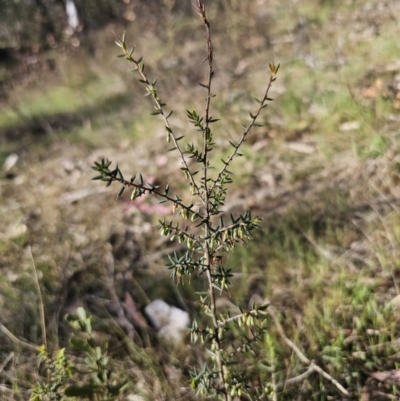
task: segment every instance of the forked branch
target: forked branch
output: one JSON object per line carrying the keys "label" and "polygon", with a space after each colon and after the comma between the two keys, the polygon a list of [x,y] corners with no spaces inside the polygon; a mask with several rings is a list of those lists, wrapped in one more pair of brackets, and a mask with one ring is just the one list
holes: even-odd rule
{"label": "forked branch", "polygon": [[293,384],[298,382],[304,379],[309,375],[314,372],[318,372],[322,376],[333,384],[343,395],[350,396],[349,392],[336,380],[330,375],[320,367],[306,357],[301,351],[286,335],[275,313],[274,309],[271,305],[267,310],[268,313],[271,317],[282,339],[293,351],[302,362],[306,365],[308,365],[308,369],[303,374],[288,380],[288,384]]}

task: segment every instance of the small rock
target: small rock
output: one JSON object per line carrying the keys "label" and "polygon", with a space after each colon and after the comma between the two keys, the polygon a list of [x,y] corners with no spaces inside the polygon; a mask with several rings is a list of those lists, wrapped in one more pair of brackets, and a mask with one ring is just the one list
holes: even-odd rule
{"label": "small rock", "polygon": [[6,230],[5,234],[0,236],[0,238],[3,237],[9,240],[14,240],[26,234],[27,230],[27,226],[21,222],[17,222],[11,226]]}
{"label": "small rock", "polygon": [[315,152],[315,146],[302,142],[289,142],[285,145],[291,150],[296,151],[300,153],[309,154],[311,154]]}
{"label": "small rock", "polygon": [[13,154],[8,155],[4,162],[3,167],[4,171],[7,172],[13,168],[16,164],[19,158],[19,156],[15,153],[11,153]]}
{"label": "small rock", "polygon": [[190,322],[189,313],[168,304],[162,300],[158,299],[153,301],[145,307],[145,313],[153,325],[158,331],[161,336],[169,341],[174,342],[180,341]]}
{"label": "small rock", "polygon": [[359,121],[351,121],[343,123],[339,126],[339,130],[343,132],[355,130],[357,130],[359,129],[361,125]]}
{"label": "small rock", "polygon": [[145,401],[145,399],[139,395],[135,394],[129,394],[127,397],[127,401]]}

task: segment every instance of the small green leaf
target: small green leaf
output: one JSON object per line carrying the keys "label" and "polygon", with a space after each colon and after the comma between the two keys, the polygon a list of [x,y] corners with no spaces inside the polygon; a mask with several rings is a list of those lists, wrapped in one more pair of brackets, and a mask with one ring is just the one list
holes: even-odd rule
{"label": "small green leaf", "polygon": [[90,317],[86,319],[85,320],[85,330],[90,336],[92,333],[92,328],[91,321],[91,317]]}
{"label": "small green leaf", "polygon": [[83,320],[87,318],[86,312],[84,308],[82,307],[78,307],[76,310],[77,315],[79,319]]}
{"label": "small green leaf", "polygon": [[75,348],[81,351],[88,352],[92,349],[88,346],[87,342],[77,337],[72,337],[70,340],[70,344]]}

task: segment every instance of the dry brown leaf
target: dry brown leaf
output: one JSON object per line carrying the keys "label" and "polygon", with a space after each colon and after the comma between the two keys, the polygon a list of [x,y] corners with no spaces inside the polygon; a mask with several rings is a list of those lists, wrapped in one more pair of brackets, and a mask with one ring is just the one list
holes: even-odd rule
{"label": "dry brown leaf", "polygon": [[370,376],[375,379],[381,381],[391,380],[392,381],[400,381],[400,370],[390,370],[392,371],[375,372],[371,373]]}
{"label": "dry brown leaf", "polygon": [[147,323],[142,314],[137,310],[135,301],[133,299],[129,293],[130,292],[125,292],[124,301],[124,306],[127,313],[131,319],[131,320],[136,328],[143,328],[141,329],[148,327]]}

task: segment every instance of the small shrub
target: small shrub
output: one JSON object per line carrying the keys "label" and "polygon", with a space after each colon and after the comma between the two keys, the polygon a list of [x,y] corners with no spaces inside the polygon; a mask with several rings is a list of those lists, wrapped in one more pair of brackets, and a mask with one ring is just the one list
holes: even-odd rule
{"label": "small shrub", "polygon": [[[312,360],[308,359],[298,347],[287,337],[276,313],[268,302],[254,302],[249,310],[242,310],[233,316],[220,307],[217,301],[219,294],[230,294],[232,270],[226,263],[229,254],[239,245],[245,245],[251,240],[255,230],[259,228],[260,219],[249,211],[236,215],[224,213],[223,208],[227,199],[229,186],[233,181],[232,165],[238,157],[242,157],[241,148],[252,130],[260,126],[259,117],[270,101],[269,92],[277,76],[279,65],[269,64],[269,77],[261,97],[255,100],[254,111],[249,113],[249,120],[243,125],[237,140],[228,142],[226,146],[229,150],[220,164],[215,137],[214,124],[221,120],[212,116],[211,109],[212,101],[215,95],[212,90],[214,75],[212,37],[204,6],[201,0],[195,0],[195,6],[206,30],[207,56],[207,80],[199,85],[204,89],[206,99],[203,112],[189,108],[185,115],[193,127],[194,135],[180,135],[173,126],[170,119],[172,112],[161,98],[157,88],[157,81],[149,79],[142,57],[136,57],[135,48],[129,48],[123,35],[116,43],[123,53],[119,56],[125,59],[139,76],[139,81],[154,104],[154,115],[160,118],[165,128],[166,151],[175,153],[181,163],[181,171],[186,184],[183,191],[181,183],[176,181],[154,186],[138,171],[126,178],[120,168],[107,158],[94,162],[93,168],[97,175],[92,179],[103,181],[108,186],[114,183],[119,184],[117,198],[129,190],[131,201],[149,194],[156,197],[163,204],[170,205],[173,217],[160,219],[158,228],[161,234],[186,246],[186,251],[170,255],[168,265],[172,278],[179,284],[193,276],[207,284],[205,291],[198,293],[198,303],[201,308],[202,319],[194,319],[190,331],[190,341],[202,343],[209,357],[201,366],[192,367],[190,385],[193,391],[200,396],[227,401],[242,397],[253,400],[277,400],[280,392],[287,386],[302,382],[313,373],[318,373],[343,395],[348,396],[349,392],[337,381]],[[114,381],[107,356],[102,349],[95,345],[92,336],[91,320],[81,308],[77,318],[67,317],[71,325],[85,334],[85,338],[75,337],[71,339],[72,346],[86,355],[84,371],[78,374],[78,385],[66,386],[69,379],[56,364],[49,364],[56,379],[56,395],[61,394],[70,397],[110,400],[119,396],[128,383]],[[275,336],[291,350],[305,371],[297,376],[280,380],[277,373],[284,362],[279,359],[279,347]],[[48,397],[47,384],[35,390],[38,397]],[[260,354],[266,357],[262,360],[258,360]],[[47,398],[34,398],[41,401]]]}
{"label": "small shrub", "polygon": [[[207,347],[210,357],[210,362],[191,371],[191,387],[196,393],[219,399],[230,400],[245,393],[260,395],[271,390],[269,384],[262,384],[255,388],[249,385],[249,379],[245,372],[246,364],[243,360],[252,350],[252,343],[263,337],[266,329],[265,321],[267,305],[254,305],[252,309],[235,316],[223,313],[218,309],[216,301],[218,292],[229,292],[232,274],[231,269],[225,265],[226,255],[238,245],[244,244],[251,240],[253,231],[259,227],[260,220],[249,211],[237,216],[224,216],[222,209],[226,201],[229,185],[234,178],[230,168],[235,159],[242,156],[240,149],[252,129],[260,126],[257,120],[270,101],[269,92],[280,67],[270,64],[270,76],[262,97],[258,100],[247,124],[242,126],[242,133],[238,142],[229,142],[230,154],[222,161],[223,165],[218,171],[213,156],[215,147],[213,126],[219,119],[211,116],[212,86],[214,73],[213,60],[213,50],[210,28],[202,2],[197,0],[196,9],[206,29],[207,44],[208,77],[205,83],[199,83],[207,95],[203,113],[196,110],[187,110],[187,117],[201,141],[198,146],[197,141],[177,134],[170,122],[172,111],[168,111],[157,90],[157,82],[148,78],[142,58],[134,56],[134,48],[129,49],[124,36],[116,42],[122,51],[121,57],[131,64],[139,76],[139,81],[153,100],[155,110],[152,114],[161,117],[165,127],[166,144],[173,147],[167,150],[177,154],[182,164],[181,170],[186,182],[187,194],[179,194],[171,186],[178,187],[176,182],[162,186],[149,184],[139,172],[126,179],[118,166],[112,168],[112,162],[106,159],[94,163],[93,169],[99,174],[93,179],[107,182],[107,187],[115,182],[120,184],[118,198],[126,189],[130,190],[132,201],[148,193],[156,196],[160,203],[171,203],[172,213],[181,219],[159,219],[159,230],[162,235],[186,245],[186,252],[170,256],[168,265],[172,278],[179,283],[194,274],[198,277],[206,277],[207,291],[199,296],[202,313],[209,318],[209,324],[203,327],[194,319],[190,332],[192,342],[199,341]],[[242,329],[239,338],[235,337],[236,326]],[[250,329],[252,336],[247,339],[244,328]]]}

